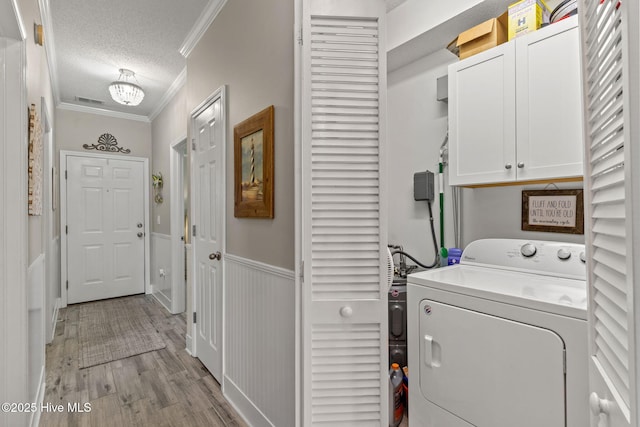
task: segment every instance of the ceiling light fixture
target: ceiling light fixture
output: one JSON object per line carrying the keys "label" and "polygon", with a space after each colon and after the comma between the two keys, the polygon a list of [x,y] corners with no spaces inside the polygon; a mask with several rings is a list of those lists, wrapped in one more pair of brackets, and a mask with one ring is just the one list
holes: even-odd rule
{"label": "ceiling light fixture", "polygon": [[144,92],[141,87],[136,84],[129,82],[129,79],[133,79],[137,80],[133,71],[126,69],[119,69],[120,74],[118,81],[112,82],[109,86],[109,91],[113,100],[123,105],[136,106],[140,104],[144,97]]}

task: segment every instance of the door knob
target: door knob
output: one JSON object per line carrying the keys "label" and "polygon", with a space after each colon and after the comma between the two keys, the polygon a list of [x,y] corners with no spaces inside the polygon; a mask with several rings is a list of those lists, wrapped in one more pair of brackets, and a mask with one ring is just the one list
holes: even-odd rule
{"label": "door knob", "polygon": [[137,226],[138,228],[142,228],[143,226],[143,224],[142,223],[138,223]]}
{"label": "door knob", "polygon": [[611,402],[605,399],[601,399],[596,392],[592,392],[589,398],[589,404],[592,414],[596,416],[600,414],[609,414],[611,411]]}
{"label": "door knob", "polygon": [[141,238],[144,236],[144,233],[142,232],[138,232],[137,235],[140,239]]}
{"label": "door knob", "polygon": [[525,165],[524,162],[519,162],[517,165],[518,168],[524,168]]}
{"label": "door knob", "polygon": [[509,170],[510,169],[512,168],[512,164],[510,163],[506,163],[505,165],[505,169]]}
{"label": "door knob", "polygon": [[218,252],[212,253],[209,256],[210,261],[211,260],[220,260],[222,255],[220,251],[216,251]]}

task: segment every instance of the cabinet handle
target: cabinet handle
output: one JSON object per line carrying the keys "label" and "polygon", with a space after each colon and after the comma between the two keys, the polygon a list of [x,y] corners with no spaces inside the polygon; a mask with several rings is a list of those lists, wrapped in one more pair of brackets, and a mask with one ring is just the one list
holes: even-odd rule
{"label": "cabinet handle", "polygon": [[517,165],[518,168],[524,168],[525,165],[524,162],[519,162]]}
{"label": "cabinet handle", "polygon": [[512,164],[510,163],[506,163],[505,165],[505,169],[509,170],[510,169],[512,168]]}

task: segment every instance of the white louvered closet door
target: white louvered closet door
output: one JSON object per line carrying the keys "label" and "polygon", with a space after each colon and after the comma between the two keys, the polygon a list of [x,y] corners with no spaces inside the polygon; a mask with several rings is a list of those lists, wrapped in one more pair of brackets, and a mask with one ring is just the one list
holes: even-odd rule
{"label": "white louvered closet door", "polygon": [[585,213],[587,224],[588,270],[590,308],[589,319],[589,355],[591,426],[606,427],[638,426],[638,320],[640,288],[640,207],[640,142],[638,126],[639,109],[639,74],[638,1],[612,0],[581,0],[579,7],[580,15],[585,91],[585,150],[586,154],[585,187]]}
{"label": "white louvered closet door", "polygon": [[386,281],[386,210],[384,188],[384,113],[386,102],[386,50],[383,45],[385,6],[383,0],[303,0],[302,91],[302,256],[304,262],[302,292],[302,420],[303,426],[388,426],[387,286]]}

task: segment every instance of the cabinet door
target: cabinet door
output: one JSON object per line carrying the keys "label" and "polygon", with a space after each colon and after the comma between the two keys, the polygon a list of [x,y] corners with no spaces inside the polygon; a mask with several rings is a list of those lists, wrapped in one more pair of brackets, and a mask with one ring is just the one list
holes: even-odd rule
{"label": "cabinet door", "polygon": [[578,23],[576,17],[555,24],[524,37],[516,39],[517,145],[517,180],[544,179],[583,176],[582,99],[581,88]]}
{"label": "cabinet door", "polygon": [[450,163],[449,178],[451,185],[462,185],[512,181],[516,180],[515,149],[515,43],[507,43],[449,66],[449,136],[450,140],[449,159]]}

